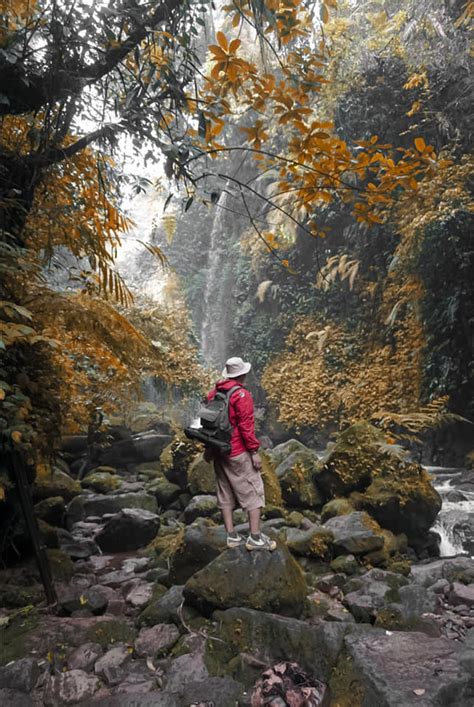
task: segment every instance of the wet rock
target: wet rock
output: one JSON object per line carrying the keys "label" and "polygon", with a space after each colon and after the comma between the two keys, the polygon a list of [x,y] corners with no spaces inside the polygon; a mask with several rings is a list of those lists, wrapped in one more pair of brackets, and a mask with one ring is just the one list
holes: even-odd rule
{"label": "wet rock", "polygon": [[103,593],[93,587],[83,590],[85,591],[71,589],[65,593],[59,596],[59,604],[63,610],[71,614],[76,611],[84,608],[88,610],[94,615],[99,615],[105,612],[108,602]]}
{"label": "wet rock", "polygon": [[306,580],[300,567],[290,554],[286,547],[280,546],[274,552],[262,551],[248,552],[244,547],[225,551],[208,565],[193,575],[186,583],[184,593],[185,601],[206,615],[214,610],[236,606],[247,607],[294,616],[301,615],[307,591]]}
{"label": "wet rock", "polygon": [[74,566],[69,556],[61,549],[47,549],[47,555],[49,564],[53,577],[57,581],[70,581],[74,574]]}
{"label": "wet rock", "polygon": [[216,489],[216,480],[213,465],[205,461],[200,454],[191,464],[188,470],[188,482],[190,491],[193,496],[205,494],[214,494]]}
{"label": "wet rock", "polygon": [[210,677],[202,681],[196,682],[192,681],[186,683],[173,693],[179,698],[181,705],[202,704],[213,705],[213,707],[235,707],[235,705],[240,703],[244,690],[242,684],[229,677]]}
{"label": "wet rock", "polygon": [[184,517],[186,524],[190,524],[196,519],[202,517],[209,517],[213,515],[218,511],[217,500],[216,496],[210,495],[201,495],[199,496],[195,496],[189,503],[184,510]]}
{"label": "wet rock", "polygon": [[29,658],[22,658],[4,667],[0,667],[0,689],[6,688],[20,692],[27,693],[31,692],[34,688],[38,680],[40,673],[37,660]]}
{"label": "wet rock", "polygon": [[103,654],[103,648],[97,643],[88,642],[74,649],[67,657],[67,664],[70,670],[82,670],[87,672],[91,671],[97,661]]}
{"label": "wet rock", "polygon": [[318,491],[313,482],[313,476],[318,463],[318,459],[315,453],[308,449],[304,451],[295,451],[282,461],[276,469],[276,474],[280,482],[282,495],[284,500],[288,506],[298,508],[314,508],[322,505],[322,499]]}
{"label": "wet rock", "polygon": [[125,508],[110,519],[96,536],[95,541],[102,551],[111,552],[134,550],[147,545],[155,536],[159,527],[159,517],[153,513],[142,509]]}
{"label": "wet rock", "polygon": [[170,583],[179,585],[184,584],[189,577],[217,557],[226,546],[226,533],[223,527],[210,526],[203,522],[196,522],[186,528],[180,542],[170,557]]}
{"label": "wet rock", "polygon": [[178,614],[178,610],[183,601],[183,594],[184,586],[174,585],[161,597],[155,601],[152,601],[144,611],[139,615],[138,622],[138,626],[152,626],[162,623],[174,623],[179,624],[180,620]]}
{"label": "wet rock", "polygon": [[67,509],[67,524],[68,528],[72,527],[73,523],[83,520],[88,517],[98,516],[100,519],[106,514],[117,514],[120,510],[132,508],[141,509],[154,513],[157,513],[158,507],[155,497],[145,492],[133,492],[129,493],[102,495],[82,495],[72,500]]}
{"label": "wet rock", "polygon": [[275,466],[276,468],[285,459],[295,452],[300,452],[311,453],[312,451],[302,443],[295,439],[290,439],[276,446],[272,449],[265,451],[270,458]]}
{"label": "wet rock", "polygon": [[58,705],[68,705],[91,699],[100,686],[100,682],[98,678],[81,670],[72,670],[56,675],[47,675],[45,682],[44,693],[44,705],[54,707]]}
{"label": "wet rock", "polygon": [[47,548],[59,548],[59,540],[58,529],[52,526],[48,523],[38,518],[38,526],[43,543]]}
{"label": "wet rock", "polygon": [[312,677],[327,681],[343,645],[343,637],[349,627],[341,623],[322,622],[315,626],[307,622],[251,609],[233,608],[225,611],[217,611],[213,617],[218,623],[218,636],[225,641],[227,655],[223,655],[223,645],[215,641],[207,641],[206,655],[210,661],[218,661],[250,652],[252,657],[267,666],[282,661],[293,661],[298,655],[298,665]]}
{"label": "wet rock", "polygon": [[157,624],[150,628],[143,628],[135,641],[135,651],[139,657],[156,657],[165,653],[175,644],[179,637],[179,632],[175,625],[169,624]]}
{"label": "wet rock", "polygon": [[129,558],[125,560],[122,564],[122,569],[126,572],[135,573],[139,573],[143,572],[147,570],[150,564],[150,557],[138,557],[136,558]]}
{"label": "wet rock", "polygon": [[467,585],[462,584],[458,582],[453,582],[452,587],[450,591],[448,596],[450,604],[455,605],[465,605],[469,607],[474,606],[474,583]]}
{"label": "wet rock", "polygon": [[426,707],[433,705],[469,705],[469,681],[471,676],[462,666],[459,659],[460,651],[454,642],[441,638],[433,638],[420,633],[393,632],[390,636],[383,631],[372,629],[365,633],[347,634],[344,640],[345,645],[353,664],[353,668],[362,686],[364,694],[364,704],[392,707],[415,705]]}
{"label": "wet rock", "polygon": [[354,512],[347,515],[336,516],[327,521],[322,527],[332,532],[334,536],[334,542],[335,548],[356,555],[362,555],[375,550],[383,548],[384,544],[384,540],[380,526],[371,519],[367,514],[359,512]]}
{"label": "wet rock", "polygon": [[289,549],[293,554],[317,559],[326,560],[332,556],[332,544],[334,537],[332,532],[317,526],[306,530],[291,529],[287,532],[286,539],[286,543]]}
{"label": "wet rock", "polygon": [[205,660],[201,652],[183,655],[173,660],[165,676],[164,687],[168,692],[179,692],[185,684],[204,681],[209,678],[209,673],[204,661]]}
{"label": "wet rock", "polygon": [[61,496],[53,496],[44,499],[35,504],[34,508],[36,517],[54,526],[61,526],[63,522],[65,513],[65,499]]}
{"label": "wet rock", "polygon": [[83,488],[92,490],[96,493],[107,494],[116,491],[121,485],[121,480],[115,475],[107,472],[95,470],[97,471],[87,473],[89,474],[82,480],[81,484]]}
{"label": "wet rock", "polygon": [[64,552],[71,558],[76,560],[79,559],[86,559],[101,552],[96,544],[96,543],[89,539],[79,537],[62,537],[60,540],[60,549]]}
{"label": "wet rock", "polygon": [[137,608],[142,608],[148,604],[152,598],[153,594],[153,585],[150,583],[144,583],[136,586],[129,592],[126,597],[126,601],[133,606]]}

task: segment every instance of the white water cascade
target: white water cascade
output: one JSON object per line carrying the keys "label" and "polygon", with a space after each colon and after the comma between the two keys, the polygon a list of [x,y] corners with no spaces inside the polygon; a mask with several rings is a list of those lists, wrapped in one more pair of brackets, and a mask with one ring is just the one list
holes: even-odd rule
{"label": "white water cascade", "polygon": [[432,528],[436,532],[440,535],[440,556],[444,557],[448,556],[474,554],[474,490],[457,485],[465,473],[463,469],[436,467],[425,467],[434,478],[434,485],[442,499],[442,508]]}
{"label": "white water cascade", "polygon": [[234,280],[233,260],[231,253],[231,237],[232,225],[229,225],[231,215],[225,209],[228,197],[225,187],[216,205],[216,211],[210,236],[207,276],[203,295],[204,299],[204,317],[201,330],[201,349],[204,360],[207,365],[220,371],[228,355],[228,343],[231,311],[233,306],[232,291]]}

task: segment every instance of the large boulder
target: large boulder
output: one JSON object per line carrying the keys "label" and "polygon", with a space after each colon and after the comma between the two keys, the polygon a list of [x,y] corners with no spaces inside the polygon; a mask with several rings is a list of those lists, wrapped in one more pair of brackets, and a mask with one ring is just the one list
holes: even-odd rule
{"label": "large boulder", "polygon": [[382,707],[408,707],[412,705],[427,707],[434,705],[458,705],[462,707],[472,704],[472,693],[469,685],[472,676],[460,661],[461,647],[454,642],[443,638],[435,638],[416,632],[388,632],[372,629],[366,632],[349,632],[344,639],[345,647],[362,693],[362,700],[350,704],[376,705]]}
{"label": "large boulder", "polygon": [[300,667],[313,678],[327,681],[343,645],[343,638],[348,626],[341,623],[323,621],[317,625],[296,619],[245,608],[232,608],[225,611],[215,611],[214,618],[218,624],[218,635],[225,643],[209,640],[207,644],[207,655],[210,665],[215,664],[215,671],[224,670],[228,672],[238,655],[249,655],[263,667],[283,661],[294,661],[296,657]]}
{"label": "large boulder", "polygon": [[61,526],[63,522],[65,514],[65,501],[63,497],[59,496],[53,496],[44,499],[35,504],[34,508],[36,517],[54,526]]}
{"label": "large boulder", "polygon": [[191,499],[184,510],[184,517],[186,524],[189,524],[198,518],[204,518],[213,516],[218,511],[217,500],[216,496],[212,495],[198,495]]}
{"label": "large boulder", "polygon": [[188,480],[190,493],[194,496],[199,495],[214,494],[216,490],[216,480],[213,465],[205,461],[202,455],[198,455],[190,465],[188,471]]}
{"label": "large boulder", "polygon": [[153,495],[143,492],[130,492],[128,493],[103,495],[99,494],[83,495],[72,500],[67,509],[67,524],[70,529],[73,524],[90,516],[102,516],[106,514],[113,514],[117,513],[123,509],[132,508],[145,510],[155,514],[158,510],[156,499]]}
{"label": "large boulder", "polygon": [[154,494],[159,506],[165,508],[176,501],[182,492],[182,490],[179,486],[168,481],[165,476],[159,476],[147,484],[147,491]]}
{"label": "large boulder", "polygon": [[226,551],[190,578],[185,585],[184,594],[186,601],[203,613],[209,615],[214,610],[238,606],[251,608],[293,616],[299,616],[302,612],[307,592],[306,580],[300,566],[292,557],[286,547],[280,546],[273,552],[261,551],[249,552],[243,547]]}
{"label": "large boulder", "polygon": [[174,585],[160,597],[149,604],[141,613],[138,618],[137,623],[139,627],[153,626],[168,623],[182,624],[179,615],[179,611],[183,601],[183,594],[184,586]]}
{"label": "large boulder", "polygon": [[287,530],[286,540],[289,550],[294,554],[298,556],[304,556],[316,559],[325,560],[330,560],[332,556],[332,545],[334,537],[331,531],[316,525],[308,530],[292,529]]}
{"label": "large boulder", "polygon": [[226,533],[224,528],[211,526],[201,519],[186,528],[179,543],[174,549],[170,559],[170,581],[174,584],[183,584],[197,571],[217,557],[226,546]]}
{"label": "large boulder", "polygon": [[157,515],[145,510],[139,509],[126,508],[108,520],[104,527],[95,537],[95,541],[102,551],[107,552],[119,552],[135,550],[148,544],[156,535],[158,531],[160,522]]}
{"label": "large boulder", "polygon": [[109,465],[115,467],[122,467],[129,464],[136,464],[158,460],[163,450],[171,440],[171,435],[152,431],[134,435],[129,439],[122,439],[114,442],[109,447],[102,450],[98,456],[97,463],[101,465]]}
{"label": "large boulder", "polygon": [[294,439],[289,439],[267,451],[268,456],[276,468],[285,459],[293,453],[297,451],[306,452],[311,452],[311,450],[298,440]]}
{"label": "large boulder", "polygon": [[356,555],[362,555],[383,548],[384,544],[384,538],[380,526],[365,513],[359,512],[354,512],[347,515],[336,516],[328,520],[322,527],[334,534],[334,543],[336,551],[350,553]]}
{"label": "large boulder", "polygon": [[276,474],[280,482],[282,494],[284,500],[288,506],[298,508],[318,508],[322,503],[322,498],[313,482],[313,477],[318,464],[318,459],[315,453],[308,449],[304,450],[295,451],[282,461],[276,469]]}
{"label": "large boulder", "polygon": [[414,565],[411,569],[411,576],[416,583],[426,587],[430,587],[440,580],[445,580],[448,582],[453,582],[458,581],[467,584],[474,583],[474,558],[466,557],[455,557],[453,558],[443,558],[428,563],[418,564]]}
{"label": "large boulder", "polygon": [[432,485],[429,475],[420,465],[399,463],[397,470],[382,470],[363,493],[352,496],[357,507],[368,512],[381,526],[390,530],[396,534],[405,533],[409,540],[418,540],[428,532],[441,508],[441,498],[436,490]]}
{"label": "large boulder", "polygon": [[95,471],[87,474],[81,483],[83,488],[92,490],[97,493],[106,494],[114,492],[121,486],[122,482],[116,475],[103,471]]}

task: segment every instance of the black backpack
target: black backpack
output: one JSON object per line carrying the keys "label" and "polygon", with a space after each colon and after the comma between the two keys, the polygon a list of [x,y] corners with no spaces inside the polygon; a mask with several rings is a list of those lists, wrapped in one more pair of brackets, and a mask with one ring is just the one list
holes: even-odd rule
{"label": "black backpack", "polygon": [[230,398],[233,393],[242,386],[236,385],[226,391],[222,391],[218,390],[212,400],[203,402],[198,413],[201,421],[202,428],[195,428],[189,427],[184,430],[186,436],[192,439],[196,439],[216,449],[224,454],[228,454],[231,449],[230,442],[233,430],[232,426],[229,419],[229,410]]}

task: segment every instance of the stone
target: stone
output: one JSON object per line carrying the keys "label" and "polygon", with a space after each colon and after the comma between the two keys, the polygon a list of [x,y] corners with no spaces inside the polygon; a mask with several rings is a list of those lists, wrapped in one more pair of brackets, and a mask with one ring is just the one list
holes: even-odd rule
{"label": "stone", "polygon": [[60,549],[71,558],[76,560],[79,559],[86,559],[101,552],[96,544],[93,540],[92,540],[76,536],[71,538],[60,538]]}
{"label": "stone", "polygon": [[115,514],[124,509],[132,508],[141,509],[154,513],[158,511],[156,499],[154,496],[144,492],[130,492],[132,493],[112,494],[105,495],[97,494],[83,495],[72,500],[67,509],[67,524],[68,528],[72,527],[73,523],[83,520],[88,517],[95,516],[101,518],[106,514]]}
{"label": "stone", "polygon": [[315,453],[310,450],[296,451],[282,461],[276,469],[276,474],[279,480],[283,499],[288,506],[296,508],[316,508],[322,505],[322,498],[312,480],[318,464],[318,459]]}
{"label": "stone", "polygon": [[54,675],[46,675],[43,702],[46,707],[55,707],[58,705],[64,705],[75,704],[82,701],[91,699],[100,686],[100,682],[97,676],[91,675],[81,670],[73,670]]}
{"label": "stone", "polygon": [[130,464],[140,464],[140,463],[157,461],[165,448],[171,442],[171,437],[168,433],[162,434],[152,431],[136,434],[130,438],[116,441],[109,447],[102,450],[98,456],[98,460],[101,465],[109,465],[114,467],[118,467]]}
{"label": "stone", "polygon": [[24,693],[8,688],[0,688],[0,704],[7,705],[10,707],[31,707],[32,703],[29,694],[28,696]]}
{"label": "stone", "polygon": [[449,582],[460,581],[466,584],[474,583],[474,559],[469,557],[456,557],[452,558],[441,559],[426,563],[415,564],[411,569],[411,575],[416,583],[429,587],[440,579],[444,579]]}
{"label": "stone", "polygon": [[46,553],[48,558],[49,565],[54,579],[58,581],[70,581],[74,574],[74,566],[69,556],[61,549],[48,549]]}
{"label": "stone", "polygon": [[150,583],[144,583],[136,586],[128,593],[126,597],[126,601],[134,607],[137,608],[142,608],[148,604],[152,598],[153,594],[153,585]]}
{"label": "stone", "polygon": [[73,650],[67,657],[67,665],[70,670],[82,670],[87,672],[91,671],[97,661],[103,654],[103,648],[97,643],[90,642],[81,645]]}
{"label": "stone", "polygon": [[182,604],[183,600],[183,594],[184,586],[174,585],[162,596],[155,601],[152,601],[140,615],[137,622],[139,626],[152,626],[162,623],[173,623],[180,624],[178,612],[179,608]]}
{"label": "stone", "polygon": [[215,494],[216,490],[216,479],[213,466],[212,464],[205,461],[202,455],[197,456],[188,468],[188,481],[190,493],[194,496],[205,494]]}
{"label": "stone", "polygon": [[[179,698],[179,694],[161,690],[153,690],[144,694],[136,688],[132,694],[127,694],[128,690],[122,694],[116,692],[111,696],[106,696],[98,700],[94,700],[94,707],[183,707],[183,703]],[[82,707],[90,707],[89,703],[82,703]]]}
{"label": "stone", "polygon": [[107,651],[101,658],[96,661],[94,669],[95,673],[105,679],[107,683],[112,685],[117,684],[123,680],[125,674],[122,668],[132,660],[131,651],[126,645],[118,645]]}
{"label": "stone", "polygon": [[61,496],[52,496],[42,500],[35,504],[34,509],[36,517],[54,526],[62,526],[65,514],[65,499]]}
{"label": "stone", "polygon": [[209,517],[213,515],[218,511],[217,500],[216,496],[212,495],[201,495],[193,497],[184,510],[184,519],[186,524],[189,524],[198,518],[205,517]]}
{"label": "stone", "polygon": [[33,498],[36,500],[42,500],[51,497],[61,497],[67,502],[81,493],[81,486],[79,482],[74,479],[65,472],[55,468],[51,469],[47,464],[37,465],[36,477],[32,487]]}
{"label": "stone", "polygon": [[183,685],[187,683],[206,681],[209,677],[209,672],[205,664],[203,654],[199,652],[196,653],[186,654],[173,660],[165,675],[164,688],[170,692],[179,692]]}
{"label": "stone", "polygon": [[332,543],[334,538],[333,533],[319,526],[313,527],[307,530],[290,529],[287,533],[286,542],[289,549],[293,554],[300,556],[304,556],[322,560],[330,559],[332,555]]}
{"label": "stone", "polygon": [[75,611],[85,608],[95,615],[99,615],[104,613],[107,607],[108,602],[103,593],[97,590],[94,586],[83,591],[76,589],[69,589],[64,593],[59,595],[59,605],[67,612],[71,614]]}
{"label": "stone", "polygon": [[111,645],[123,643],[131,646],[136,636],[136,631],[133,627],[129,625],[123,620],[101,616],[102,620],[92,624],[88,629],[85,635],[85,639],[89,642],[99,643],[103,648],[107,648]]}
{"label": "stone", "polygon": [[460,662],[460,650],[455,642],[442,638],[433,638],[417,632],[408,633],[396,631],[388,635],[385,631],[371,630],[359,633],[349,633],[345,636],[344,643],[355,673],[364,693],[363,705],[385,705],[389,707],[420,705],[427,707],[434,705],[471,705],[469,683],[471,676]]}
{"label": "stone", "polygon": [[81,484],[83,488],[92,490],[96,493],[107,494],[116,491],[121,485],[121,480],[115,475],[107,472],[95,470],[97,471],[87,473],[89,474],[82,480]]}
{"label": "stone", "polygon": [[467,585],[462,584],[458,582],[453,582],[451,589],[448,595],[449,603],[455,606],[458,605],[466,605],[470,607],[474,606],[474,583]]}
{"label": "stone", "polygon": [[347,515],[343,515],[334,517],[324,523],[323,527],[333,533],[335,548],[355,555],[362,555],[372,551],[383,548],[384,544],[384,539],[382,535],[380,526],[371,519],[367,514],[359,512],[354,512]]}
{"label": "stone", "polygon": [[281,462],[295,452],[300,452],[311,453],[312,451],[302,443],[295,439],[290,439],[276,446],[272,449],[266,450],[266,454],[268,455],[275,467],[278,467]]}
{"label": "stone", "polygon": [[38,526],[43,543],[47,548],[59,548],[59,540],[58,529],[52,526],[48,523],[40,519],[37,520]]}
{"label": "stone", "polygon": [[303,608],[307,591],[306,581],[303,572],[286,547],[280,545],[274,552],[262,551],[249,552],[241,547],[226,551],[192,576],[185,584],[184,596],[187,603],[196,608],[205,615],[209,615],[213,610],[237,606],[254,608],[264,611],[271,611],[291,616],[299,616]]}
{"label": "stone", "polygon": [[143,628],[135,641],[135,651],[139,657],[157,657],[171,649],[178,639],[180,634],[176,626],[169,624],[157,624],[150,628]]}
{"label": "stone", "polygon": [[349,499],[345,498],[334,498],[324,505],[321,511],[321,521],[323,523],[331,518],[336,516],[350,514],[355,510],[352,504]]}
{"label": "stone", "polygon": [[244,689],[243,685],[230,677],[208,677],[204,680],[187,682],[183,685],[175,690],[174,693],[179,699],[181,705],[192,705],[190,704],[211,705],[214,707],[234,707],[238,704],[242,704],[241,699],[243,695]]}
{"label": "stone", "polygon": [[350,554],[348,555],[341,555],[337,557],[331,561],[330,566],[331,570],[335,573],[342,572],[348,575],[352,575],[357,573],[360,567],[354,555]]}
{"label": "stone", "polygon": [[342,603],[352,614],[357,621],[369,623],[375,620],[378,611],[382,608],[391,603],[400,601],[399,589],[407,584],[407,580],[402,576],[379,569],[373,569],[358,577],[355,577],[347,582],[344,588],[346,592]]}
{"label": "stone", "polygon": [[225,611],[216,611],[213,617],[217,622],[218,628],[217,636],[224,640],[224,645],[216,641],[207,640],[206,655],[208,664],[213,664],[216,660],[216,670],[221,669],[222,661],[228,662],[232,657],[244,653],[263,663],[263,667],[283,661],[293,662],[297,656],[299,666],[313,678],[327,681],[343,646],[343,639],[349,625],[341,623],[321,621],[317,626],[304,621],[245,608],[232,608]]}
{"label": "stone", "polygon": [[115,515],[106,523],[104,527],[96,536],[95,541],[102,551],[109,552],[114,552],[135,550],[146,545],[153,540],[159,528],[159,517],[155,514],[142,509],[125,508]]}
{"label": "stone", "polygon": [[0,668],[0,688],[4,689],[6,688],[24,693],[30,693],[34,688],[38,680],[40,673],[37,660],[30,658],[22,658]]}
{"label": "stone", "polygon": [[176,484],[174,484],[169,481],[163,476],[155,479],[147,485],[147,490],[155,495],[157,502],[160,507],[167,507],[178,499],[182,491],[180,487]]}
{"label": "stone", "polygon": [[186,528],[180,540],[176,545],[170,558],[170,583],[179,585],[184,584],[189,577],[217,557],[226,546],[226,533],[224,528],[207,525],[205,522],[196,522]]}
{"label": "stone", "polygon": [[160,459],[165,476],[171,482],[180,486],[184,491],[188,486],[188,478],[187,474],[189,467],[196,455],[196,446],[194,442],[186,438],[184,432],[176,435],[173,440],[169,443],[160,456]]}

